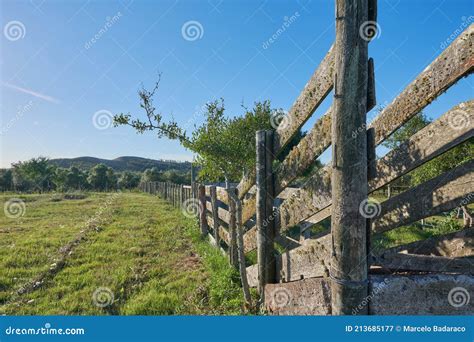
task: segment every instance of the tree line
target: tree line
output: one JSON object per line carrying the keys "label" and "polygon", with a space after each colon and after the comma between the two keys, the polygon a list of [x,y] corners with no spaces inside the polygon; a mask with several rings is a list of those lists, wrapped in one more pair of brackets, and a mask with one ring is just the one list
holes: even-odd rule
{"label": "tree line", "polygon": [[98,164],[88,170],[83,170],[75,166],[68,168],[62,168],[50,163],[47,157],[38,157],[22,162],[13,163],[11,169],[0,169],[0,191],[35,192],[62,191],[84,190],[101,191],[112,191],[120,189],[133,189],[137,187],[140,182],[154,182],[159,181],[164,182],[168,181],[180,184],[189,184],[190,180],[190,171],[185,171],[171,170],[161,171],[155,167],[147,169],[143,172],[135,172],[129,171],[117,172],[113,169],[103,164]]}

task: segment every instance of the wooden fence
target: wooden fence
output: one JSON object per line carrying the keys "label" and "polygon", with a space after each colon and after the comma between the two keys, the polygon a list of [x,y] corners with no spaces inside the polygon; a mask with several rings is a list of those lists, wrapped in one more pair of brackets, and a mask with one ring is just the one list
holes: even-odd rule
{"label": "wooden fence", "polygon": [[[367,39],[359,34],[361,25],[377,20],[374,1],[352,1],[360,7],[346,6],[347,1],[337,0],[336,21],[336,40],[289,111],[288,116],[275,131],[258,131],[256,137],[257,169],[242,179],[236,188],[226,189],[214,186],[185,187],[162,183],[143,184],[143,190],[157,193],[179,205],[192,197],[201,205],[200,216],[201,231],[229,256],[230,263],[241,269],[243,285],[258,288],[264,306],[271,314],[473,314],[474,308],[469,294],[474,293],[474,227],[385,250],[374,250],[371,242],[375,235],[472,203],[474,198],[474,160],[469,161],[410,189],[401,189],[399,193],[380,203],[369,200],[369,196],[395,180],[456,146],[473,138],[474,126],[474,100],[459,103],[380,159],[375,158],[375,148],[401,126],[417,114],[460,79],[471,74],[474,67],[474,24],[467,28],[427,67],[368,125],[365,114],[375,106],[374,75],[374,61],[368,58]],[[332,90],[335,100],[327,112],[317,119],[311,130],[285,158],[278,168],[273,168],[274,160]],[[332,163],[315,171],[300,188],[288,188],[293,181],[303,175],[318,157],[332,145]],[[332,227],[314,236],[308,234],[310,227],[329,219]],[[257,264],[245,267],[243,255],[256,250]],[[462,306],[452,300],[468,299]],[[295,229],[300,229],[301,237],[294,236]]]}

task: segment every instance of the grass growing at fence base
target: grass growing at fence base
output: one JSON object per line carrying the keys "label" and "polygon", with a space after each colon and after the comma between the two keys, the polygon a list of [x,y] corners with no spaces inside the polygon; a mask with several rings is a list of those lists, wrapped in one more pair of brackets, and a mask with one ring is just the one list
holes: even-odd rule
{"label": "grass growing at fence base", "polygon": [[[90,194],[85,198],[67,200],[45,195],[25,195],[26,214],[17,220],[2,216],[0,222],[0,313],[13,314],[155,314],[240,314],[242,297],[237,273],[220,253],[201,238],[195,220],[185,218],[181,212],[155,196],[133,193],[118,194]],[[37,279],[40,283],[30,292],[20,295],[16,292],[23,285]],[[67,244],[76,240],[81,237],[63,257],[64,264],[54,266]],[[2,204],[11,197],[19,197],[14,195],[3,195]]]}

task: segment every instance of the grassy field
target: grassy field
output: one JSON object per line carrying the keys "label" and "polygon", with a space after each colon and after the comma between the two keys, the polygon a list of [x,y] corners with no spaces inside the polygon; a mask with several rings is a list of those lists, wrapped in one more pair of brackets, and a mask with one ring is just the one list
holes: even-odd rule
{"label": "grassy field", "polygon": [[[243,302],[237,270],[230,267],[223,255],[206,241],[201,239],[194,219],[189,219],[168,203],[148,194],[127,192],[123,193],[87,193],[79,195],[52,194],[32,195],[2,194],[0,200],[5,207],[13,197],[21,199],[24,205],[18,218],[5,214],[0,216],[0,314],[87,314],[91,315],[104,314],[158,315],[169,314],[240,314]],[[372,242],[375,249],[382,249],[461,229],[461,220],[446,216],[436,216],[426,220],[425,225],[415,224],[403,227],[375,236]],[[317,233],[329,229],[329,222],[312,228]],[[248,265],[256,263],[256,251],[247,254]]]}
{"label": "grassy field", "polygon": [[195,220],[185,218],[180,211],[154,196],[136,193],[92,193],[85,196],[43,195],[23,195],[5,194],[1,196],[2,206],[13,197],[22,199],[25,204],[23,217],[15,218],[0,216],[0,314],[85,314],[93,315],[104,314],[158,315],[165,314],[241,314],[242,297],[237,272],[229,266],[227,260],[214,248],[200,238]]}

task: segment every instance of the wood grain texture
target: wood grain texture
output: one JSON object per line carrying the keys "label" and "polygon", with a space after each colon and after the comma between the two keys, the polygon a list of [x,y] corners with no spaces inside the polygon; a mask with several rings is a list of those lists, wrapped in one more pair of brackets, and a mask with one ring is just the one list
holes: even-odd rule
{"label": "wood grain texture", "polygon": [[321,103],[332,89],[334,80],[334,66],[335,52],[334,46],[332,46],[320,64],[317,68],[299,96],[288,112],[288,120],[284,120],[276,130],[274,147],[276,153],[286,146],[292,137],[311,116],[315,110]]}
{"label": "wood grain texture", "polygon": [[[217,234],[219,234],[219,242],[222,238],[226,244],[229,245],[230,243],[230,234],[227,229],[227,228],[222,225],[218,223],[217,226],[219,229],[217,230]],[[213,217],[211,212],[207,212],[207,219],[209,224],[212,228],[213,235],[215,241],[215,235],[214,230],[216,226],[214,223]]]}
{"label": "wood grain texture", "polygon": [[371,265],[383,267],[381,268],[392,271],[412,271],[436,273],[440,273],[444,272],[449,273],[474,274],[474,256],[471,257],[459,258],[411,254],[399,253],[390,253],[378,257],[372,258]]}
{"label": "wood grain texture", "polygon": [[474,36],[474,24],[472,24],[461,34],[422,72],[374,119],[370,126],[375,129],[376,139],[376,144],[380,143],[407,121],[418,113],[440,95],[461,78],[470,74],[474,68],[474,52],[473,48]]}
{"label": "wood grain texture", "polygon": [[244,253],[247,253],[257,248],[257,230],[256,226],[255,226],[245,233],[243,236]]}
{"label": "wood grain texture", "polygon": [[237,186],[237,191],[238,197],[241,201],[242,200],[249,190],[255,185],[256,179],[256,170],[253,170],[243,177]]}
{"label": "wood grain texture", "polygon": [[227,193],[227,189],[220,187],[217,186],[216,188],[216,192],[217,200],[225,204],[225,205],[229,205],[228,195]]}
{"label": "wood grain texture", "polygon": [[275,172],[275,194],[279,194],[281,192],[295,179],[299,176],[309,167],[314,163],[315,159],[321,155],[331,144],[331,118],[332,106],[321,118],[317,120],[313,127],[309,132],[290,152]]}
{"label": "wood grain texture", "polygon": [[280,233],[288,229],[330,205],[332,200],[331,191],[331,171],[329,166],[325,166],[309,178],[303,186],[299,190],[295,192],[293,196],[284,201],[279,208]]}
{"label": "wood grain texture", "polygon": [[[277,274],[276,282],[286,282],[309,278],[329,276],[330,258],[331,236],[327,235],[321,238],[306,240],[304,245],[285,252],[278,256],[276,260]],[[249,285],[253,287],[257,286],[256,280],[257,278],[257,265],[252,265],[247,268],[247,272],[249,280]]]}
{"label": "wood grain texture", "polygon": [[474,136],[474,99],[460,104],[451,109],[435,121],[417,132],[397,148],[391,151],[382,158],[376,161],[376,177],[368,183],[370,191],[376,190],[414,169],[419,166]]}

